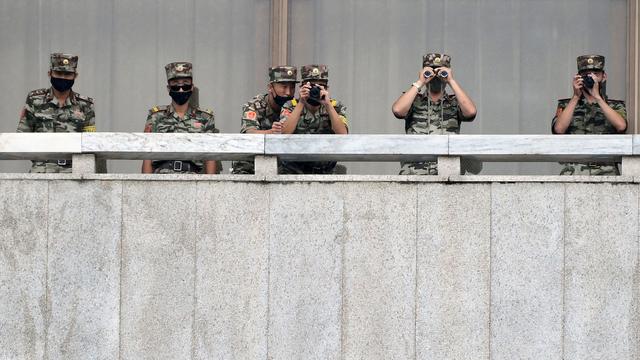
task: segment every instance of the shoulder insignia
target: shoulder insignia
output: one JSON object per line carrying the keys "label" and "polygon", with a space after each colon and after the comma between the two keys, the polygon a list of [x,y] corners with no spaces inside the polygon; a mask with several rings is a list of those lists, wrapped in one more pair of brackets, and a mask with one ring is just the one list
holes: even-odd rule
{"label": "shoulder insignia", "polygon": [[334,99],[331,99],[331,105],[334,107],[336,107],[337,103],[338,102]]}
{"label": "shoulder insignia", "polygon": [[297,102],[298,103],[296,99],[292,99],[291,102],[293,106],[297,106]]}
{"label": "shoulder insignia", "polygon": [[198,109],[202,112],[207,114],[211,116],[213,116],[213,110],[209,109]]}
{"label": "shoulder insignia", "polygon": [[168,108],[168,106],[154,106],[151,110],[150,108],[150,113],[156,113],[162,111],[166,111]]}
{"label": "shoulder insignia", "polygon": [[96,126],[94,125],[91,125],[83,127],[82,132],[96,132]]}
{"label": "shoulder insignia", "polygon": [[46,95],[49,91],[49,89],[43,88],[41,89],[39,89],[31,91],[28,93],[28,97],[32,97]]}
{"label": "shoulder insignia", "polygon": [[93,104],[94,102],[93,98],[85,96],[83,96],[79,94],[75,93],[76,98],[83,101]]}

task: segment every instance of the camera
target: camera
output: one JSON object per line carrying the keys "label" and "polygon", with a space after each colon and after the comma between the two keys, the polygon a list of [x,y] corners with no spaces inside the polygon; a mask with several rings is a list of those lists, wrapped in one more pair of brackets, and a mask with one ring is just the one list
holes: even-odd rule
{"label": "camera", "polygon": [[587,74],[583,75],[582,76],[583,82],[583,86],[588,89],[592,89],[593,88],[595,83],[592,77],[591,77]]}
{"label": "camera", "polygon": [[320,101],[323,100],[324,96],[321,96],[321,88],[317,85],[312,85],[309,92],[309,96],[307,100],[307,101],[310,105],[315,106],[320,105]]}

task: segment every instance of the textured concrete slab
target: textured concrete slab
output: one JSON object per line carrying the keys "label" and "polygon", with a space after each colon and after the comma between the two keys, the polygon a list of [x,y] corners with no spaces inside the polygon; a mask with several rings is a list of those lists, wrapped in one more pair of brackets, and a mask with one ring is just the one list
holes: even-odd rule
{"label": "textured concrete slab", "polygon": [[564,184],[492,184],[491,224],[492,230],[491,284],[491,359],[563,359],[562,331],[564,251],[563,235],[564,227]]}
{"label": "textured concrete slab", "polygon": [[207,182],[198,184],[197,196],[198,200],[197,244],[196,301],[194,359],[267,359],[268,290],[269,210],[269,197],[268,186],[254,183],[216,183]]}
{"label": "textured concrete slab", "polygon": [[280,159],[291,160],[363,161],[393,161],[408,160],[435,161],[437,155],[448,155],[448,135],[432,135],[428,136],[416,135],[350,135],[346,136],[334,135],[297,135],[266,135],[265,155],[277,155]]}
{"label": "textured concrete slab", "polygon": [[121,357],[125,359],[151,358],[158,359],[179,359],[190,358],[192,354],[195,292],[195,253],[196,223],[202,220],[196,212],[196,182],[126,182],[123,191],[123,214],[121,314]]}
{"label": "textured concrete slab", "polygon": [[28,160],[71,159],[71,154],[77,154],[81,153],[81,133],[0,133],[0,159],[23,159]]}
{"label": "textured concrete slab", "polygon": [[447,185],[437,184],[418,185],[417,263],[416,350],[418,359],[489,359],[490,275],[490,186],[482,184]]}
{"label": "textured concrete slab", "polygon": [[342,246],[346,235],[344,227],[344,204],[340,185],[333,184],[294,183],[290,184],[274,184],[270,187],[271,209],[269,219],[270,253],[269,308],[269,337],[268,341],[269,359],[339,359],[341,355],[342,287]]}
{"label": "textured concrete slab", "polygon": [[565,267],[565,359],[597,358],[602,359],[637,359],[640,340],[632,335],[638,325],[636,316],[633,312],[637,305],[638,293],[638,189],[637,185],[585,184],[566,184]]}
{"label": "textured concrete slab", "polygon": [[4,181],[0,182],[0,359],[44,359],[49,307],[46,290],[47,256],[47,227],[48,209],[47,205],[48,187],[47,182],[22,180],[12,181]]}
{"label": "textured concrete slab", "polygon": [[231,160],[251,159],[255,154],[264,154],[264,135],[256,134],[205,134],[183,133],[82,133],[82,153],[92,153],[110,159],[149,159],[153,160],[174,159],[208,159]]}
{"label": "textured concrete slab", "polygon": [[345,232],[343,278],[343,359],[406,359],[415,358],[416,249],[416,186],[411,184],[371,184],[366,187],[356,184],[347,184],[345,188],[344,208]]}
{"label": "textured concrete slab", "polygon": [[48,301],[50,305],[50,322],[47,337],[47,359],[68,358],[72,359],[87,358],[106,359],[118,357],[119,346],[120,241],[122,184],[118,182],[90,182],[52,181],[49,187]]}

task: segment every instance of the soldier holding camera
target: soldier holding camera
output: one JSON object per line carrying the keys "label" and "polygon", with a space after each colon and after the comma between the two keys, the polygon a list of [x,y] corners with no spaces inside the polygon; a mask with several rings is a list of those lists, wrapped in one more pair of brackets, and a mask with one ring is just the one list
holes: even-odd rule
{"label": "soldier holding camera", "polygon": [[[281,111],[280,120],[283,124],[281,133],[288,134],[348,134],[348,124],[345,106],[338,101],[330,98],[328,82],[328,69],[326,65],[306,65],[301,67],[302,85],[299,91],[299,100],[293,99],[285,104]],[[280,171],[284,174],[332,174],[336,166],[336,162],[302,162],[282,161]]]}
{"label": "soldier holding camera", "polygon": [[[393,103],[392,110],[396,118],[405,120],[405,130],[407,134],[459,134],[461,121],[471,121],[475,119],[477,110],[474,104],[454,78],[450,65],[451,57],[445,54],[429,53],[423,56],[423,66],[418,75],[418,80]],[[437,162],[402,162],[400,175],[437,175]],[[445,92],[446,85],[450,86],[454,93],[450,95]],[[474,169],[469,168],[468,171],[475,173],[479,172],[480,168]]]}
{"label": "soldier holding camera", "polygon": [[[578,73],[573,78],[572,84],[573,94],[571,98],[559,100],[555,116],[552,123],[552,133],[557,134],[620,134],[625,133],[627,128],[625,101],[608,99],[606,95],[606,85],[607,75],[604,70],[605,58],[601,55],[582,55],[577,58]],[[560,175],[620,175],[618,164],[613,162],[594,162],[592,163],[563,163],[564,167]]]}

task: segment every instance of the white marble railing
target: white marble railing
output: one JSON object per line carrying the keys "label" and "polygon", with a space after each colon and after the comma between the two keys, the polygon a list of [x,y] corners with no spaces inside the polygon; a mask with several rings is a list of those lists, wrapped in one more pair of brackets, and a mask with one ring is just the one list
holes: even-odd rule
{"label": "white marble railing", "polygon": [[258,167],[272,174],[275,170],[276,158],[291,160],[380,161],[395,161],[438,160],[452,175],[460,172],[460,157],[472,158],[482,161],[511,161],[515,162],[542,161],[556,162],[565,161],[622,161],[627,170],[626,174],[635,175],[634,158],[640,154],[640,137],[633,135],[438,135],[432,136],[404,135],[272,135],[238,134],[184,134],[110,133],[66,133],[62,134],[44,133],[35,134],[13,133],[0,133],[0,159],[44,160],[49,159],[72,159],[85,162],[84,171],[90,171],[96,167],[86,166],[86,162],[93,162],[95,158],[108,159],[199,159],[238,160],[258,157],[257,161],[266,161],[266,166]]}

